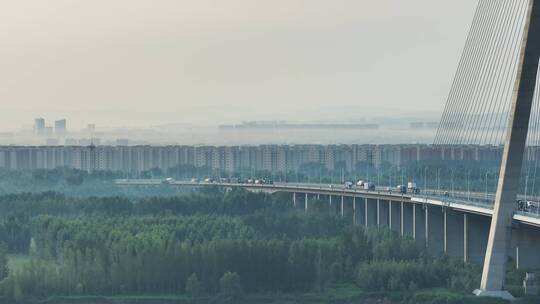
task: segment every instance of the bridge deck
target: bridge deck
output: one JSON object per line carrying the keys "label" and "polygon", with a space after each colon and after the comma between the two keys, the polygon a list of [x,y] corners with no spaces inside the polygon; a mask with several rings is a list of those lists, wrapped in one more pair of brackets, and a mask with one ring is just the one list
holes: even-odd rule
{"label": "bridge deck", "polygon": [[[158,186],[195,187],[209,187],[214,186],[232,188],[242,188],[250,190],[269,192],[277,192],[304,193],[324,195],[368,198],[368,199],[397,201],[416,204],[424,204],[440,206],[475,214],[486,216],[491,216],[493,212],[491,200],[493,194],[477,193],[454,192],[452,196],[445,196],[441,191],[431,190],[424,191],[424,194],[412,195],[378,189],[371,191],[356,188],[348,189],[340,185],[287,183],[262,184],[226,183],[200,183],[181,181],[175,181],[163,184],[163,180],[151,179],[142,180],[116,180],[115,183],[121,186]],[[514,220],[521,223],[540,227],[540,216],[529,212],[517,211],[514,215]]]}

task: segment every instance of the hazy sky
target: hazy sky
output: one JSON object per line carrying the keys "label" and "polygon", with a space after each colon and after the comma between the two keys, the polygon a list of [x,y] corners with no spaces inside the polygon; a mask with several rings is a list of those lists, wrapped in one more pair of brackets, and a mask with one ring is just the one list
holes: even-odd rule
{"label": "hazy sky", "polygon": [[[442,110],[476,4],[476,0],[386,0],[275,0],[269,1],[247,0],[89,0],[19,0],[3,1],[0,7],[0,129],[29,125],[34,117],[41,116],[49,120],[67,117],[71,126],[78,127],[90,122],[111,126],[127,125],[138,126],[177,122],[230,123],[245,119],[323,119],[327,108],[348,109],[363,116],[362,108]],[[303,109],[308,109],[309,117],[302,116]]]}

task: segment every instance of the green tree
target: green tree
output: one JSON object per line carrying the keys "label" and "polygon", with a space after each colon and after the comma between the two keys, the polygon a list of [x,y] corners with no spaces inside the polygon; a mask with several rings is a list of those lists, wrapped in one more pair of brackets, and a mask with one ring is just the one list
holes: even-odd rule
{"label": "green tree", "polygon": [[2,280],[8,276],[9,272],[8,264],[7,251],[7,247],[4,243],[0,244],[0,280]]}
{"label": "green tree", "polygon": [[220,293],[223,298],[223,300],[227,301],[231,303],[236,303],[242,300],[244,296],[243,287],[240,280],[240,276],[234,272],[226,272],[219,281],[220,289]]}
{"label": "green tree", "polygon": [[188,295],[193,298],[195,298],[199,296],[201,291],[201,284],[196,274],[194,272],[188,279],[186,282],[185,290]]}

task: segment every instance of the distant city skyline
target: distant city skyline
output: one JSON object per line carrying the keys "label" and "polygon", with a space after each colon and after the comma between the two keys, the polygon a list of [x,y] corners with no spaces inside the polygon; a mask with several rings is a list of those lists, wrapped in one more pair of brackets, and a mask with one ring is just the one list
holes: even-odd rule
{"label": "distant city skyline", "polygon": [[[235,125],[254,122],[275,122],[308,124],[312,123],[331,124],[391,124],[395,125],[400,124],[405,125],[416,122],[433,123],[438,122],[440,118],[439,113],[427,111],[407,111],[409,110],[396,111],[372,108],[367,112],[358,107],[353,106],[345,108],[333,107],[329,106],[321,110],[313,109],[306,109],[306,116],[283,115],[275,118],[263,119],[258,119],[255,117],[246,117],[240,120],[212,121],[208,122],[166,121],[160,121],[155,123],[137,124],[123,124],[118,121],[113,121],[103,124],[96,124],[95,121],[100,121],[99,117],[89,116],[79,120],[62,115],[49,116],[39,115],[34,117],[26,116],[20,121],[11,125],[4,127],[3,131],[35,130],[36,120],[43,120],[47,127],[55,127],[55,124],[61,121],[69,121],[70,129],[75,130],[83,130],[101,128],[147,128],[174,125],[184,125],[205,126],[209,127],[227,125]],[[317,118],[311,114],[315,112],[322,112],[327,114],[323,117]]]}
{"label": "distant city skyline", "polygon": [[48,120],[42,117],[33,118],[33,125],[10,132],[6,131],[0,131],[0,145],[41,145],[54,146],[58,145],[77,146],[87,146],[91,144],[118,145],[174,145],[181,144],[202,145],[245,144],[250,145],[259,144],[374,144],[431,143],[439,122],[427,118],[404,115],[390,119],[363,119],[335,121],[324,121],[250,120],[227,124],[213,125],[165,124],[143,127],[114,127],[89,124],[81,128],[71,127],[79,123],[66,119],[60,119]]}

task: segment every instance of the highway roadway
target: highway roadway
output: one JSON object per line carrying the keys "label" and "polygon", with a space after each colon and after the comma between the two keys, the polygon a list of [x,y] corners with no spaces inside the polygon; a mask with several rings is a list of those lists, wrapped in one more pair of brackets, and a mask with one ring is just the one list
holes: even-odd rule
{"label": "highway roadway", "polygon": [[[422,204],[426,204],[450,207],[459,210],[489,216],[492,214],[494,195],[493,193],[468,192],[460,191],[447,191],[430,189],[422,190],[420,194],[403,194],[394,189],[388,189],[388,187],[378,187],[374,190],[370,191],[356,187],[348,188],[340,184],[290,183],[259,184],[207,182],[175,181],[166,182],[162,179],[119,179],[114,182],[120,186],[153,186],[192,187],[196,188],[213,186],[231,188],[242,188],[250,190],[266,192],[281,192],[314,194],[335,196],[358,197],[378,200],[399,201]],[[514,218],[519,221],[536,226],[540,226],[540,216],[537,208],[534,212],[523,210],[516,211]]]}

